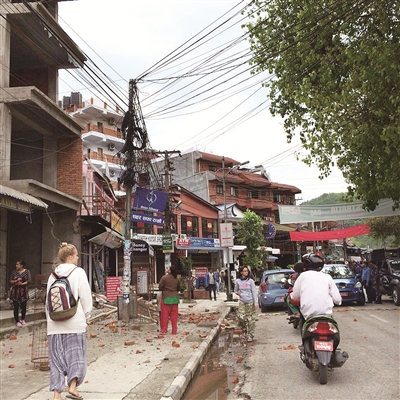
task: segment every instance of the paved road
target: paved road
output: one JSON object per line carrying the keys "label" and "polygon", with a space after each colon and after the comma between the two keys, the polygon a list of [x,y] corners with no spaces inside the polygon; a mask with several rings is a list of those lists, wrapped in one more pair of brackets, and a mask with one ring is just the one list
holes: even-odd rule
{"label": "paved road", "polygon": [[340,348],[349,352],[349,359],[343,367],[329,372],[327,385],[320,385],[316,374],[309,371],[301,361],[297,347],[300,343],[299,331],[287,324],[285,312],[270,312],[260,315],[256,327],[256,345],[254,351],[246,361],[248,368],[241,377],[242,386],[239,392],[230,394],[229,399],[274,400],[281,399],[290,400],[341,399],[364,400],[381,399],[392,400],[400,398],[400,378],[399,374],[400,348],[400,308],[388,300],[381,305],[368,304],[363,307],[352,307],[344,306],[335,308],[334,315],[340,325],[341,337]]}

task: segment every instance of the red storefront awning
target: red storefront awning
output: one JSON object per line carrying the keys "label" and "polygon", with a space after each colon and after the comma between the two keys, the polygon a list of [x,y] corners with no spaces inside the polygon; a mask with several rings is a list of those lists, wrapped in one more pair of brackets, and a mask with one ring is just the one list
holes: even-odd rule
{"label": "red storefront awning", "polygon": [[320,241],[338,239],[342,239],[351,237],[364,235],[370,233],[370,227],[366,224],[362,224],[354,227],[328,231],[308,232],[296,232],[298,231],[289,232],[291,241]]}

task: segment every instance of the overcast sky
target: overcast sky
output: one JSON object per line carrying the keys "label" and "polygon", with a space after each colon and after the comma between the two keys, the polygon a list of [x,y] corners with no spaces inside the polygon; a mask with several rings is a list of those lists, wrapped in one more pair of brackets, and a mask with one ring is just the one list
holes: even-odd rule
{"label": "overcast sky", "polygon": [[[194,148],[241,161],[250,161],[249,166],[263,165],[273,181],[295,186],[302,190],[299,203],[319,196],[325,193],[346,191],[346,185],[340,171],[335,170],[328,179],[318,180],[318,170],[296,160],[294,152],[306,153],[299,147],[299,138],[294,138],[291,144],[287,143],[281,120],[269,114],[266,89],[259,83],[269,77],[267,73],[251,76],[248,70],[248,42],[239,39],[247,32],[240,27],[245,21],[240,13],[245,2],[228,0],[177,0],[80,0],[59,3],[59,22],[90,60],[88,64],[92,71],[100,72],[108,86],[102,85],[116,104],[126,111],[128,83],[130,79],[138,79],[139,98],[151,144],[155,150],[179,150],[183,152]],[[81,73],[60,71],[60,97],[69,95],[71,91],[82,93],[84,99],[95,97],[113,104],[105,93],[89,87],[94,86],[85,79],[87,71]]]}

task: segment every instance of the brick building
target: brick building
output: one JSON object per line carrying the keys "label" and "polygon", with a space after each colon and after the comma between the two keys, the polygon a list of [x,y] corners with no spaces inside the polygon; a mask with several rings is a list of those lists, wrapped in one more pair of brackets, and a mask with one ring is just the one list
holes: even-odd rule
{"label": "brick building", "polygon": [[57,104],[58,70],[83,66],[86,59],[84,55],[58,24],[58,1],[34,2],[3,0],[0,5],[0,108],[0,228],[0,294],[4,294],[9,284],[9,277],[17,259],[25,259],[33,278],[50,273],[61,240],[72,243],[80,249],[80,234],[74,229],[77,212],[80,208],[82,187],[81,159],[82,155],[81,126],[64,112]]}

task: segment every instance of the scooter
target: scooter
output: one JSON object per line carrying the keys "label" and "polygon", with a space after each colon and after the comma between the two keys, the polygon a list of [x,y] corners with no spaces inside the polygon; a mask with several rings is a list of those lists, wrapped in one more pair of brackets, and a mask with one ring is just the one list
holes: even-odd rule
{"label": "scooter", "polygon": [[327,373],[329,369],[341,367],[349,357],[347,351],[342,351],[337,347],[340,342],[340,337],[339,328],[337,323],[332,316],[326,315],[319,315],[310,318],[303,322],[301,329],[303,344],[299,346],[300,352],[300,357],[310,371],[316,371],[319,376],[319,384],[327,384]]}

